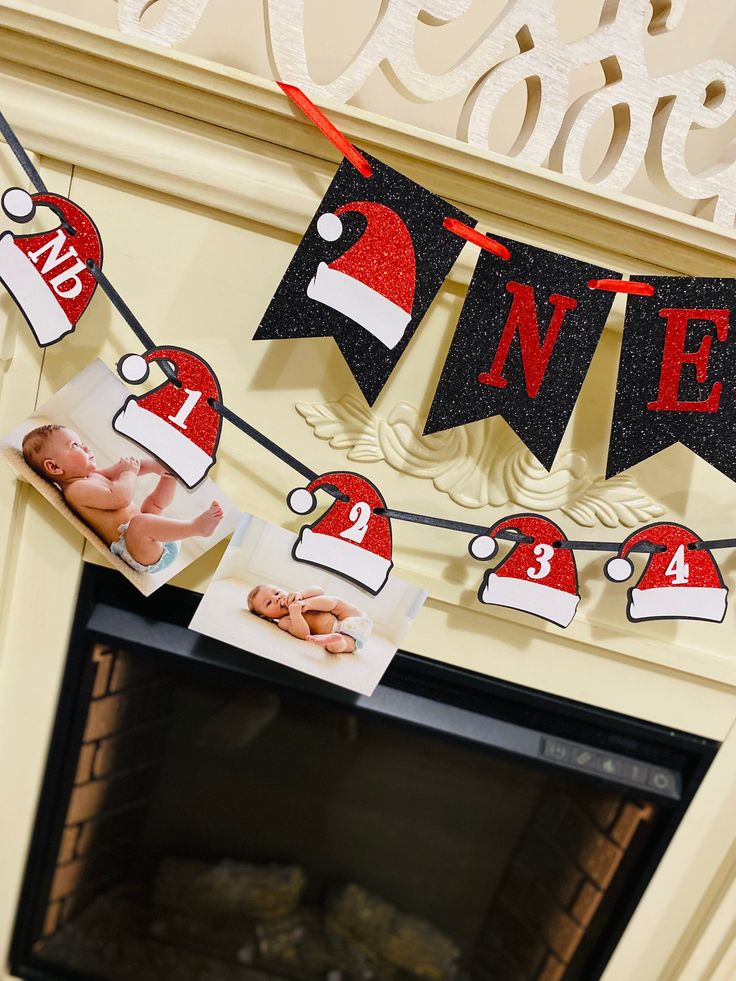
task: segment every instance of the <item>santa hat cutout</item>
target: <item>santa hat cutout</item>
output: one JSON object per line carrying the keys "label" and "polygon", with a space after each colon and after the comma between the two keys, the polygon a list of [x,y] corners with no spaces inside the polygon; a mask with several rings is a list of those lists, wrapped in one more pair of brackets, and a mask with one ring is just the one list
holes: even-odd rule
{"label": "santa hat cutout", "polygon": [[533,542],[517,542],[509,553],[493,571],[487,571],[477,597],[482,603],[502,606],[530,613],[566,628],[573,619],[579,600],[575,559],[572,551],[554,545],[565,540],[565,535],[556,524],[537,514],[520,514],[503,519],[490,528],[488,532],[473,539],[469,545],[470,555],[482,561],[493,557],[497,550],[496,536],[502,531],[515,531],[532,538]]}
{"label": "santa hat cutout", "polygon": [[618,556],[609,560],[604,567],[605,575],[614,582],[623,582],[633,576],[634,568],[629,555],[634,546],[646,542],[663,547],[659,551],[648,553],[645,569],[635,587],[630,588],[627,616],[630,621],[658,619],[691,619],[722,622],[725,617],[728,591],[724,584],[720,571],[710,552],[704,549],[692,549],[687,547],[701,541],[698,535],[681,525],[662,522],[647,526],[632,534],[621,544]]}
{"label": "santa hat cutout", "polygon": [[167,362],[175,371],[177,381],[167,380],[157,388],[140,397],[130,396],[113,419],[113,428],[139,445],[157,458],[190,488],[200,483],[214,464],[221,430],[222,417],[212,406],[212,401],[221,401],[221,391],[216,376],[205,361],[190,351],[175,347],[159,347],[148,351],[144,356],[129,354],[118,363],[118,372],[123,379],[132,384],[142,383],[148,378],[150,363],[157,361]]}
{"label": "santa hat cutout", "polygon": [[315,491],[329,485],[336,488],[347,500],[335,499],[327,511],[310,526],[303,526],[292,552],[294,559],[316,565],[352,581],[375,595],[379,593],[387,581],[392,565],[392,541],[390,519],[374,511],[385,507],[384,499],[372,483],[358,474],[346,472],[332,472],[320,476],[304,487],[291,491],[287,497],[288,507],[297,514],[308,514],[317,506]]}
{"label": "santa hat cutout", "polygon": [[343,228],[340,216],[347,212],[356,212],[366,217],[367,225],[361,237],[341,256],[329,264],[321,262],[307,288],[307,296],[343,314],[368,331],[391,350],[399,343],[412,316],[416,278],[416,265],[413,243],[405,223],[391,208],[375,202],[353,201],[338,207],[335,212],[322,214],[317,221],[317,231],[324,240],[332,242],[340,238]]}
{"label": "santa hat cutout", "polygon": [[67,198],[47,193],[30,194],[21,188],[11,188],[5,191],[0,202],[6,215],[17,222],[29,222],[34,216],[38,205],[46,206],[62,218],[63,223],[52,230],[35,234],[19,235],[7,230],[0,235],[0,278],[25,317],[39,346],[45,347],[58,341],[73,330],[92,297],[97,283],[87,265],[90,259],[100,267],[102,263],[102,245],[96,226],[85,212]]}

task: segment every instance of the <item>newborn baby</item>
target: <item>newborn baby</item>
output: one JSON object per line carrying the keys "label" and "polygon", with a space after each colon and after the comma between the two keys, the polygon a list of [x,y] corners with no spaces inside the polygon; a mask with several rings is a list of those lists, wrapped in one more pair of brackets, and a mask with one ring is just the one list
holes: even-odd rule
{"label": "newborn baby", "polygon": [[[44,425],[33,430],[24,437],[22,450],[25,461],[41,477],[59,487],[68,505],[127,565],[138,572],[153,573],[163,570],[175,560],[179,551],[178,542],[185,538],[197,536],[208,537],[215,531],[223,516],[223,508],[214,500],[209,508],[191,520],[168,518],[163,513],[173,500],[176,488],[176,479],[158,462],[127,457],[104,469],[97,469],[94,454],[70,428],[58,425]],[[138,509],[132,503],[138,477],[153,473],[160,479]]]}
{"label": "newborn baby", "polygon": [[299,639],[318,644],[331,653],[352,653],[364,646],[372,628],[372,622],[362,611],[339,597],[326,595],[320,587],[311,587],[301,592],[288,592],[273,585],[259,584],[250,590],[247,600],[249,610],[260,617],[276,622],[279,627]]}

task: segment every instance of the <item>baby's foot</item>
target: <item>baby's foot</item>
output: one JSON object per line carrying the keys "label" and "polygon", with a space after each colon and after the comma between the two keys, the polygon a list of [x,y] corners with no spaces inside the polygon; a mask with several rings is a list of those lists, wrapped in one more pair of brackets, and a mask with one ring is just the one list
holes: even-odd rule
{"label": "baby's foot", "polygon": [[211,503],[210,507],[199,515],[192,523],[193,534],[203,537],[209,537],[215,530],[224,516],[224,512],[222,507],[219,502],[215,500]]}
{"label": "baby's foot", "polygon": [[354,641],[350,638],[342,634],[334,633],[310,635],[307,640],[317,645],[328,649],[333,653],[339,653],[352,652],[354,649]]}

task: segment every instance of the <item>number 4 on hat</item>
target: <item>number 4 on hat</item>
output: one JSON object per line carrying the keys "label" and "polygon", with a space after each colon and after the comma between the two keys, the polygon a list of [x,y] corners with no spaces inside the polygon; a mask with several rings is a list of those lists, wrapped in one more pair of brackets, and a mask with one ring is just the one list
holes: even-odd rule
{"label": "number 4 on hat", "polygon": [[645,544],[656,547],[649,554],[638,582],[628,590],[627,618],[631,621],[666,619],[688,619],[722,622],[726,612],[728,592],[717,564],[709,550],[698,547],[702,540],[693,531],[679,524],[661,522],[648,525],[629,536],[620,546],[618,555],[607,562],[604,569],[606,577],[613,582],[623,582],[633,577],[634,569],[630,556],[635,547]]}

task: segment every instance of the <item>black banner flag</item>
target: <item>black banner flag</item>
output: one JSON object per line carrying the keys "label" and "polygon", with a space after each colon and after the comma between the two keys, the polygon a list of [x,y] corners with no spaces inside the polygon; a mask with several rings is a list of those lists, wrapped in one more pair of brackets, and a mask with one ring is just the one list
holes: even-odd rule
{"label": "black banner flag", "polygon": [[607,464],[607,477],[611,477],[679,441],[731,479],[736,481],[736,339],[730,326],[730,312],[736,305],[736,279],[646,276],[631,278],[654,286],[654,295],[628,297]]}
{"label": "black banner flag", "polygon": [[409,179],[365,153],[373,172],[366,178],[350,163],[343,160],[310,224],[254,336],[255,340],[333,336],[369,404],[374,402],[398,362],[465,243],[463,239],[442,226],[447,217],[474,228],[477,221]]}
{"label": "black banner flag", "polygon": [[433,433],[496,415],[503,417],[545,468],[550,470],[612,304],[614,294],[589,288],[590,280],[619,279],[621,274],[514,241],[496,239],[508,248],[512,257],[506,262],[485,251],[481,251],[428,417],[425,433]]}

